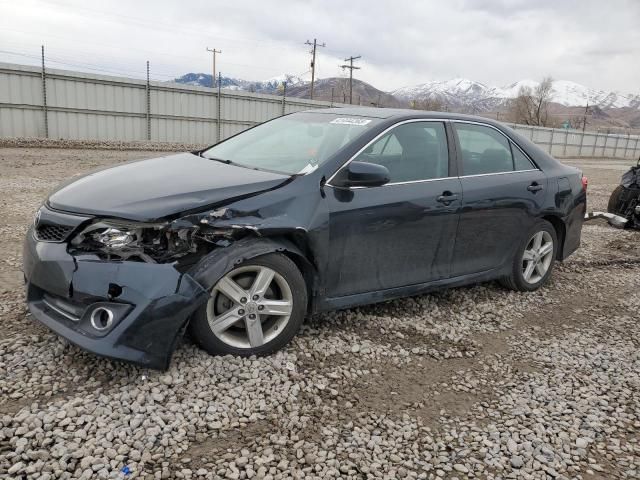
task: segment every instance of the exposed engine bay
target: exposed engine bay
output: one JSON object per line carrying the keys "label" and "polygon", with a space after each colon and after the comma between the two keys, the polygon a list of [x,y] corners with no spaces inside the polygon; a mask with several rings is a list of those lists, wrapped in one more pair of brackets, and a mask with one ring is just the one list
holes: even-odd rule
{"label": "exposed engine bay", "polygon": [[216,247],[225,247],[241,236],[241,231],[232,229],[217,229],[207,225],[200,226],[179,220],[173,222],[155,223],[139,223],[105,219],[90,224],[78,233],[69,244],[69,253],[95,253],[107,260],[116,260],[139,261],[150,263],[164,263],[178,261],[194,253],[198,257]]}

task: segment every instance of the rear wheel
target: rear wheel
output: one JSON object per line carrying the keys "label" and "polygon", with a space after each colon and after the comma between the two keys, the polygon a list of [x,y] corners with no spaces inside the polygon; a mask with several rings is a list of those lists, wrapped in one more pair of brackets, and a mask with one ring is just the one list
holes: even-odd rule
{"label": "rear wheel", "polygon": [[501,280],[502,284],[511,289],[519,291],[532,291],[536,290],[546,283],[551,274],[555,260],[557,248],[557,236],[554,228],[548,221],[539,220],[525,237],[514,257],[511,274]]}
{"label": "rear wheel", "polygon": [[305,316],[307,301],[306,287],[302,275],[293,261],[281,254],[269,254],[245,262],[222,277],[212,289],[209,301],[195,313],[190,324],[191,333],[196,341],[211,354],[234,354],[244,356],[269,354],[283,347],[295,336]]}

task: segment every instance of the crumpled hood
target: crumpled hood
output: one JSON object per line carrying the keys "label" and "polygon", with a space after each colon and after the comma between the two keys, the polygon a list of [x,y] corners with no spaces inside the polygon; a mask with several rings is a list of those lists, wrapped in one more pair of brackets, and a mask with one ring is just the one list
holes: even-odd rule
{"label": "crumpled hood", "polygon": [[144,221],[150,221],[219,203],[223,201],[254,194],[274,188],[288,180],[291,176],[230,165],[189,153],[183,153],[164,157],[132,162],[96,171],[61,185],[49,196],[48,203],[51,208],[63,211]]}

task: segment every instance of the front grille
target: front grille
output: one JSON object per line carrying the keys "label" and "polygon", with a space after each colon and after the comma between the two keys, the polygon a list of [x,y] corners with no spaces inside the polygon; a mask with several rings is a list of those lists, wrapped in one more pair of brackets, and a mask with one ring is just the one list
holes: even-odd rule
{"label": "front grille", "polygon": [[47,242],[56,242],[60,243],[68,240],[74,230],[84,223],[90,221],[91,217],[61,212],[49,209],[47,206],[42,206],[39,210],[34,221],[34,236],[37,240]]}
{"label": "front grille", "polygon": [[74,228],[72,227],[57,225],[48,224],[46,225],[40,225],[36,230],[36,238],[41,241],[52,242],[61,242],[67,239],[67,238]]}

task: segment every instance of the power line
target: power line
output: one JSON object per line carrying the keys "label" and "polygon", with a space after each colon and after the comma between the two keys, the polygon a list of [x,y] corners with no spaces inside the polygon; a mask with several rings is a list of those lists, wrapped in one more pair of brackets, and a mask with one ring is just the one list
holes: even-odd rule
{"label": "power line", "polygon": [[[94,63],[90,63],[76,60],[83,57],[83,52],[79,52],[72,57],[57,54],[47,56],[48,62],[65,66],[93,72],[110,74],[122,76],[144,77],[145,71],[139,68],[139,64],[130,62],[125,68],[111,67],[103,67]],[[173,79],[178,78],[184,74],[184,72],[167,71],[160,68],[153,71],[151,76],[158,77],[162,77],[166,79]],[[36,60],[40,60],[40,55],[33,54],[22,51],[13,51],[2,49],[0,54],[16,56]],[[281,73],[272,68],[266,68],[263,70],[269,70],[274,77],[276,73]],[[252,65],[238,64],[225,62],[226,65],[236,65],[240,66],[253,67]]]}
{"label": "power line", "polygon": [[353,70],[355,69],[359,69],[362,67],[357,67],[353,65],[354,60],[360,59],[362,57],[360,56],[352,56],[344,60],[345,62],[349,61],[349,65],[341,65],[341,68],[346,68],[350,70],[349,83],[349,103],[352,104],[352,92]]}
{"label": "power line", "polygon": [[308,39],[305,43],[305,45],[312,45],[313,47],[310,53],[312,54],[312,60],[310,65],[311,67],[311,73],[312,75],[310,89],[310,99],[313,99],[315,72],[316,50],[317,46],[324,47],[326,46],[325,43],[317,44],[317,39],[316,41],[315,37],[312,44]]}
{"label": "power line", "polygon": [[[75,44],[75,38],[70,35],[68,36],[58,35],[47,32],[45,37],[60,40],[66,43],[74,43],[73,50],[75,60],[80,52],[88,58],[95,58],[95,51],[84,51]],[[261,70],[270,72],[273,77],[279,72],[272,66],[226,62],[225,65],[251,68],[253,70]],[[170,57],[183,60],[197,60],[202,58],[197,56],[174,53],[163,51],[161,54],[163,57]],[[104,49],[113,50],[122,52],[112,44],[103,43],[87,40],[83,40],[83,44],[95,45]],[[157,50],[153,50],[130,46],[128,46],[126,51],[136,51],[142,53],[147,56],[160,54]],[[30,36],[42,35],[42,31],[33,30],[33,31],[2,27],[4,30],[8,30]],[[35,48],[39,48],[40,44],[34,42],[31,46],[28,42],[10,42],[20,48],[25,45]],[[117,61],[122,61],[120,54]],[[275,47],[266,47],[268,48],[276,48]]]}

